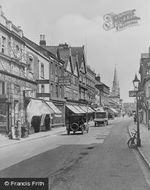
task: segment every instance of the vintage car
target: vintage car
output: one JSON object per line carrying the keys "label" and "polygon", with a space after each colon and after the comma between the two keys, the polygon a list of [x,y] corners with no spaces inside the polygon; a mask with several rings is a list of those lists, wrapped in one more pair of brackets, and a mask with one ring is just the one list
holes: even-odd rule
{"label": "vintage car", "polygon": [[97,110],[95,111],[95,115],[94,122],[95,126],[99,126],[103,125],[104,126],[108,125],[108,112],[106,111],[101,107],[98,108],[94,110]]}
{"label": "vintage car", "polygon": [[89,128],[89,126],[86,122],[86,120],[84,116],[75,115],[70,117],[70,123],[69,121],[68,125],[66,125],[67,134],[70,135],[71,130],[73,133],[74,134],[79,131],[80,133],[81,131],[81,135],[82,133],[83,135],[85,130],[88,134]]}

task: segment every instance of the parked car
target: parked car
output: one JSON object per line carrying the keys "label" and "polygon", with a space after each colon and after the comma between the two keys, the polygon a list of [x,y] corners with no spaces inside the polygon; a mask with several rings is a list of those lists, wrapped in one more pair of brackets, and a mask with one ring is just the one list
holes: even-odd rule
{"label": "parked car", "polygon": [[108,112],[106,111],[101,107],[100,107],[96,109],[95,114],[94,122],[95,126],[100,126],[101,125],[105,126],[108,125]]}

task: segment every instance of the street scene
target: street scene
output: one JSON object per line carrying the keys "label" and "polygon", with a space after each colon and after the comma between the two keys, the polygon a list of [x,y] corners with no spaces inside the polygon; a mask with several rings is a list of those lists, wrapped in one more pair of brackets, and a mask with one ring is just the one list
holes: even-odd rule
{"label": "street scene", "polygon": [[94,2],[77,0],[43,0],[25,0],[0,0],[0,190],[83,190],[150,190],[150,59],[150,2],[146,0],[141,1],[135,0],[127,0],[125,4],[122,0],[95,0]]}

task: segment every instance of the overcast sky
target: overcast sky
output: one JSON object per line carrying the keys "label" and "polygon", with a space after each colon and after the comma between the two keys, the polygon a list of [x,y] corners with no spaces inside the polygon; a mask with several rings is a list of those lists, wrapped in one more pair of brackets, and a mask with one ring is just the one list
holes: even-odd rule
{"label": "overcast sky", "polygon": [[[88,65],[101,75],[101,80],[111,88],[112,84],[115,65],[116,64],[122,99],[125,102],[134,100],[129,98],[128,91],[133,89],[132,81],[135,74],[139,72],[140,57],[141,53],[148,52],[150,37],[149,38],[150,32],[149,27],[150,17],[148,14],[148,9],[150,13],[149,0],[73,0],[0,0],[4,14],[9,19],[16,25],[22,27],[25,36],[37,43],[39,43],[39,38],[40,34],[46,34],[47,45],[57,45],[66,42],[72,46],[77,46],[85,45],[87,59]],[[109,13],[113,13],[117,14],[131,9],[136,9],[136,15],[141,18],[137,26],[130,27],[122,31],[116,32],[115,29],[106,32],[103,28],[103,16]]]}

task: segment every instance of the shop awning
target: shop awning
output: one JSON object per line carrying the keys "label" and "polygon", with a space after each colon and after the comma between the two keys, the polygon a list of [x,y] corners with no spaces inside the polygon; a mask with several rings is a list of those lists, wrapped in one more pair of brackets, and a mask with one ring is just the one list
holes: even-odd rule
{"label": "shop awning", "polygon": [[96,111],[99,112],[104,112],[106,111],[102,108],[104,107],[100,107],[96,108]]}
{"label": "shop awning", "polygon": [[91,113],[95,112],[95,110],[94,110],[90,107],[88,107],[88,111]]}
{"label": "shop awning", "polygon": [[80,113],[86,113],[86,111],[85,111],[78,106],[76,105],[72,105],[78,110],[79,110]]}
{"label": "shop awning", "polygon": [[81,109],[84,110],[85,113],[91,113],[95,112],[93,109],[88,106],[80,106]]}
{"label": "shop awning", "polygon": [[118,113],[114,108],[110,107],[109,108],[112,112],[117,114]]}
{"label": "shop awning", "polygon": [[62,113],[52,102],[48,101],[46,101],[46,102],[50,108],[54,111],[55,114],[62,114]]}
{"label": "shop awning", "polygon": [[83,112],[87,112],[87,108],[84,106],[80,106],[81,109],[85,111]]}
{"label": "shop awning", "polygon": [[27,107],[27,118],[29,122],[30,122],[33,116],[41,116],[43,114],[51,114],[55,112],[46,104],[44,100],[32,99],[31,99]]}
{"label": "shop awning", "polygon": [[82,114],[80,113],[82,112],[77,109],[72,105],[66,105],[66,107],[74,113],[77,114]]}

